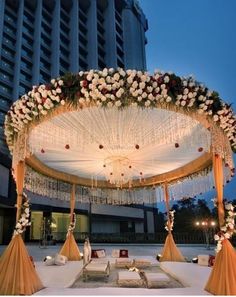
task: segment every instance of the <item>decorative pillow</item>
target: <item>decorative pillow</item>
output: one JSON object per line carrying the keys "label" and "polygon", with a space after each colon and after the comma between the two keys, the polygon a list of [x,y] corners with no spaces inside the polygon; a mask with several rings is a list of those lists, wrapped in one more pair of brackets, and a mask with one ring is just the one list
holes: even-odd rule
{"label": "decorative pillow", "polygon": [[113,249],[112,252],[112,257],[115,258],[119,258],[120,256],[120,250]]}
{"label": "decorative pillow", "polygon": [[45,265],[47,266],[51,266],[55,264],[55,258],[51,256],[46,256],[44,260]]}
{"label": "decorative pillow", "polygon": [[55,265],[65,265],[67,261],[68,260],[66,256],[60,254],[56,254],[55,257]]}
{"label": "decorative pillow", "polygon": [[128,258],[128,250],[122,250],[121,248],[120,253],[120,257],[123,258]]}
{"label": "decorative pillow", "polygon": [[208,266],[211,267],[214,265],[215,260],[215,256],[213,255],[209,255],[209,257]]}
{"label": "decorative pillow", "polygon": [[92,250],[91,253],[91,258],[98,258],[97,251],[98,250]]}
{"label": "decorative pillow", "polygon": [[105,255],[105,250],[103,249],[99,250],[97,250],[97,257],[99,258],[103,258],[107,255]]}
{"label": "decorative pillow", "polygon": [[208,266],[209,256],[210,255],[198,255],[198,264],[202,266]]}

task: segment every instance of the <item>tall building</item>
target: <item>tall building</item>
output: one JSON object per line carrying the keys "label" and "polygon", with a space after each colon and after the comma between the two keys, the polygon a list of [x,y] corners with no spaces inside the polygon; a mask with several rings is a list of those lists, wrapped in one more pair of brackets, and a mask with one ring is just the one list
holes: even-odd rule
{"label": "tall building", "polygon": [[[107,67],[145,70],[146,66],[145,47],[146,42],[145,33],[147,29],[147,21],[136,0],[0,0],[0,43],[1,47],[0,56],[0,206],[0,243],[4,240],[3,235],[14,220],[11,208],[15,203],[14,186],[10,172],[11,162],[7,148],[5,144],[3,128],[5,115],[13,101],[29,91],[35,85],[48,82],[51,78],[60,76],[68,72],[78,72],[79,70],[100,69]],[[37,196],[34,201],[33,207],[40,212],[43,208],[44,214],[35,213],[35,222],[45,216],[45,212],[50,213],[53,209],[49,207],[49,202],[42,206],[41,202],[37,203]],[[68,204],[58,210],[58,205],[53,206],[59,213],[68,212]],[[139,221],[145,216],[138,212],[137,217]],[[89,212],[88,208],[82,211],[86,216]],[[130,229],[134,229],[130,223]],[[116,231],[119,229],[117,224]]]}

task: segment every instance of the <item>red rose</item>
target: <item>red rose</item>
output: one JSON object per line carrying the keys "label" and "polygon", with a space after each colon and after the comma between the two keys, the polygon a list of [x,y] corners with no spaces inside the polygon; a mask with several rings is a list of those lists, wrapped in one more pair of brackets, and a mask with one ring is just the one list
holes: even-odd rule
{"label": "red rose", "polygon": [[88,81],[86,80],[85,79],[82,83],[83,88],[84,87],[87,87],[88,85]]}
{"label": "red rose", "polygon": [[201,147],[197,149],[199,150],[197,151],[202,152],[203,150],[203,148]]}
{"label": "red rose", "polygon": [[100,144],[99,147],[99,149],[103,149],[104,148],[102,144]]}
{"label": "red rose", "polygon": [[103,95],[107,94],[108,90],[104,88],[101,90],[101,92]]}
{"label": "red rose", "polygon": [[70,149],[70,148],[69,144],[66,144],[65,147],[65,149]]}
{"label": "red rose", "polygon": [[45,151],[42,147],[41,152],[41,153],[45,153]]}
{"label": "red rose", "polygon": [[179,147],[179,143],[175,143],[175,148],[178,148]]}
{"label": "red rose", "polygon": [[137,149],[139,149],[140,148],[138,144],[136,144],[135,147]]}

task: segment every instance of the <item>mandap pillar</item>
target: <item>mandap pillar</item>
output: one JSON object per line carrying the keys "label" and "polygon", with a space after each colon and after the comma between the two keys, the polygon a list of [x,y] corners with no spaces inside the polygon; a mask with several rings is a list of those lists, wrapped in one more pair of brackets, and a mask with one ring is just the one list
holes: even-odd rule
{"label": "mandap pillar", "polygon": [[164,191],[165,201],[168,219],[167,223],[168,225],[168,234],[165,241],[164,247],[162,253],[162,255],[159,261],[164,262],[162,261],[167,261],[184,262],[185,260],[180,251],[177,247],[174,240],[171,230],[170,213],[169,200],[169,196],[168,187],[166,183],[164,186]]}
{"label": "mandap pillar", "polygon": [[80,251],[74,237],[73,232],[73,231],[75,227],[75,215],[74,211],[75,205],[75,184],[73,184],[71,189],[70,206],[70,226],[69,226],[66,238],[66,240],[59,253],[67,257],[69,261],[77,261],[81,260]]}
{"label": "mandap pillar", "polygon": [[[221,250],[217,253],[214,265],[211,273],[207,283],[205,287],[205,290],[215,295],[236,295],[236,252],[229,240],[225,238],[222,242],[222,246]],[[223,198],[223,165],[222,158],[217,155],[213,155],[213,168],[215,184],[216,191],[217,195],[218,213],[219,226],[223,227],[225,223],[224,213]]]}
{"label": "mandap pillar", "polygon": [[[25,245],[22,239],[21,234],[14,234],[9,244],[0,259],[0,295],[30,295],[42,289],[43,285],[37,274],[32,262],[31,261]],[[21,213],[24,181],[25,169],[25,165],[24,161],[20,161],[16,167],[16,179],[17,199],[16,208],[17,206],[16,219],[16,225],[20,219]]]}

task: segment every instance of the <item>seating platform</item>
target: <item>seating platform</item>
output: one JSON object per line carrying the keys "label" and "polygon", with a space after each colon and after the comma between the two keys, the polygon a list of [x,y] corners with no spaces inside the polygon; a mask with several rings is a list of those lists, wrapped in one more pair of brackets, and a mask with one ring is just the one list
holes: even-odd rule
{"label": "seating platform", "polygon": [[118,272],[118,278],[117,282],[119,286],[135,287],[139,287],[143,285],[143,281],[140,276],[138,272],[125,271],[122,271]]}
{"label": "seating platform", "polygon": [[84,281],[87,281],[88,277],[95,276],[104,276],[108,278],[110,274],[110,262],[108,261],[105,263],[98,263],[91,261],[83,267],[83,277]]}
{"label": "seating platform", "polygon": [[170,279],[166,274],[162,273],[158,273],[144,272],[144,277],[148,288],[158,288],[165,287],[170,281]]}

